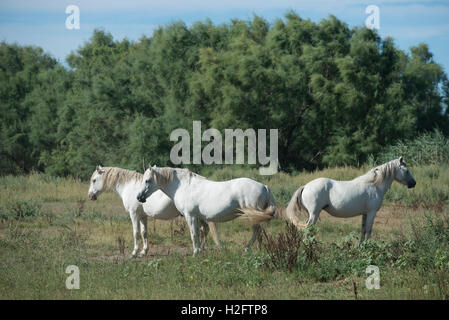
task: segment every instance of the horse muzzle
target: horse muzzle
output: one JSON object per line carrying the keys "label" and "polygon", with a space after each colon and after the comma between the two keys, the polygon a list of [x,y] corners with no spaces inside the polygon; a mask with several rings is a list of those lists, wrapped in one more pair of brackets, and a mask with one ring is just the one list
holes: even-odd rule
{"label": "horse muzzle", "polygon": [[408,183],[408,188],[414,188],[416,184],[416,182],[417,181],[413,180],[412,181]]}
{"label": "horse muzzle", "polygon": [[88,198],[93,201],[97,200],[97,195],[95,194],[88,193]]}
{"label": "horse muzzle", "polygon": [[146,198],[142,195],[140,193],[137,197],[137,200],[142,203],[145,203],[146,202]]}

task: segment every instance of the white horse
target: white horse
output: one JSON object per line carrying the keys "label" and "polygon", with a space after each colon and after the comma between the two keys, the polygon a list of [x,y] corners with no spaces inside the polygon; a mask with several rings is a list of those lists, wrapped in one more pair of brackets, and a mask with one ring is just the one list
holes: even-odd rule
{"label": "white horse", "polygon": [[[287,207],[286,212],[288,218],[299,228],[303,228],[316,223],[322,209],[333,216],[344,218],[362,215],[361,242],[370,238],[372,230],[373,223],[377,212],[381,206],[384,196],[394,180],[411,188],[415,186],[416,182],[407,167],[402,157],[401,157],[369,170],[371,171],[350,181],[337,181],[326,178],[319,178],[314,180],[299,188],[294,194]],[[301,207],[305,208],[309,215],[306,224],[301,224],[296,214]]]}
{"label": "white horse", "polygon": [[261,228],[259,224],[264,221],[269,221],[273,216],[276,210],[276,206],[274,198],[268,187],[256,181],[246,178],[241,178],[220,182],[211,181],[186,169],[164,168],[153,167],[145,171],[142,184],[137,199],[142,202],[146,202],[146,198],[158,190],[162,190],[166,195],[172,199],[177,209],[182,212],[189,226],[195,255],[202,249],[199,244],[198,233],[199,222],[204,221],[224,222],[235,219],[240,216],[248,218],[252,226],[253,234],[245,248],[249,248],[257,238],[260,246],[261,240]]}
{"label": "white horse", "polygon": [[[134,241],[134,248],[130,257],[136,257],[139,246],[139,232],[141,233],[143,244],[142,250],[139,254],[140,257],[146,255],[148,250],[147,227],[147,217],[162,220],[171,220],[181,215],[174,205],[172,200],[161,191],[153,193],[145,204],[140,203],[136,198],[142,183],[143,174],[134,171],[113,167],[104,167],[98,166],[91,177],[88,198],[95,201],[101,192],[112,189],[121,197],[125,209],[129,214],[132,222]],[[201,246],[204,246],[205,240],[210,227],[214,241],[217,246],[221,246],[218,238],[218,234],[215,223],[212,222],[208,224],[202,222],[201,227]]]}

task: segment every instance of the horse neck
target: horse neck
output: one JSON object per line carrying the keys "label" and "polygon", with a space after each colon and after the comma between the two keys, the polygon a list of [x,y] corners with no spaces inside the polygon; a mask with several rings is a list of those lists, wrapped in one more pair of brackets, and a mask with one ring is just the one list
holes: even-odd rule
{"label": "horse neck", "polygon": [[383,197],[390,187],[394,179],[393,176],[387,176],[377,187],[377,188]]}
{"label": "horse neck", "polygon": [[[126,181],[119,181],[119,179],[116,179],[115,183],[106,188],[105,189],[104,191],[112,190],[116,193],[123,199],[125,186],[131,183],[134,183],[138,182],[134,179],[130,179]],[[106,183],[105,183],[106,185],[108,184]]]}
{"label": "horse neck", "polygon": [[384,164],[384,166],[388,166],[383,170],[387,170],[386,176],[381,183],[377,186],[379,190],[382,194],[382,196],[385,194],[390,187],[394,180],[395,172],[397,168],[395,166],[394,160]]}
{"label": "horse neck", "polygon": [[111,189],[115,192],[123,199],[124,188],[127,183],[130,183],[128,182],[123,183],[118,183],[118,182],[113,185]]}
{"label": "horse neck", "polygon": [[178,171],[177,174],[174,174],[172,179],[167,184],[162,186],[162,185],[159,186],[160,190],[164,192],[167,196],[173,200],[177,192],[178,192],[189,183],[189,179],[193,178],[194,177],[190,177],[184,173]]}

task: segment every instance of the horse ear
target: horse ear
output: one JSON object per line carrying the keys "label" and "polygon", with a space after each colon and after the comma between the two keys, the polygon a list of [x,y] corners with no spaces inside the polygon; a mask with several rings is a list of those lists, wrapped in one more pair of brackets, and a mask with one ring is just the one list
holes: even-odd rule
{"label": "horse ear", "polygon": [[400,156],[399,160],[401,164],[402,162],[403,164],[403,156]]}
{"label": "horse ear", "polygon": [[105,173],[104,172],[103,167],[101,165],[97,165],[96,169],[99,174]]}
{"label": "horse ear", "polygon": [[156,165],[152,165],[154,166],[151,168],[155,169],[156,167]]}

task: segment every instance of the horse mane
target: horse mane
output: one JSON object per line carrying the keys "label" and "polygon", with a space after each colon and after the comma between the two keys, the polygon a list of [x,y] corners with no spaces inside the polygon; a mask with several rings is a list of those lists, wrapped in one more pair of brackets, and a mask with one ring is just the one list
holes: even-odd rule
{"label": "horse mane", "polygon": [[365,177],[367,182],[372,182],[375,186],[379,186],[380,185],[387,179],[391,177],[395,174],[395,171],[399,164],[397,159],[395,159],[388,162],[373,168],[364,175],[361,177]]}
{"label": "horse mane", "polygon": [[193,172],[188,169],[184,168],[182,168],[160,167],[162,168],[158,168],[152,169],[155,173],[154,178],[156,184],[161,185],[166,185],[173,180],[174,174],[175,172],[179,172],[184,174],[188,176],[189,181],[191,177],[196,177],[204,179],[206,178],[202,176]]}
{"label": "horse mane", "polygon": [[131,180],[141,181],[143,176],[141,173],[131,170],[124,169],[116,167],[105,167],[100,170],[104,171],[102,175],[103,183],[103,189],[107,190],[112,189],[115,185],[125,183]]}
{"label": "horse mane", "polygon": [[151,170],[155,173],[154,176],[154,182],[158,185],[166,185],[173,180],[173,173],[174,169],[172,168],[167,167],[164,167],[160,168],[156,168]]}

